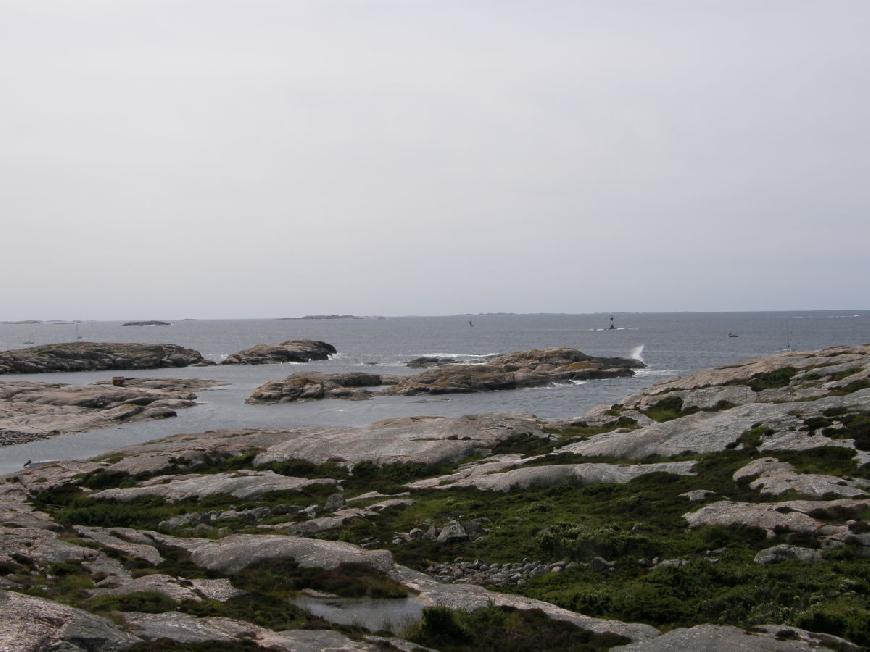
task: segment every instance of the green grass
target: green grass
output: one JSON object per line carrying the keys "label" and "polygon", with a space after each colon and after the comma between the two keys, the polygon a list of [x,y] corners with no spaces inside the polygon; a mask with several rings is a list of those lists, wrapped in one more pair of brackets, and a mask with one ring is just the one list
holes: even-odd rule
{"label": "green grass", "polygon": [[838,395],[838,396],[850,394],[861,390],[870,388],[870,380],[866,379],[861,379],[859,380],[853,381],[842,387],[832,389],[830,392],[831,395]]}
{"label": "green grass", "polygon": [[[105,527],[130,527],[142,529],[159,529],[160,522],[174,516],[192,512],[224,510],[243,503],[245,508],[266,506],[274,509],[285,508],[289,505],[300,507],[321,502],[336,489],[332,486],[312,485],[301,491],[289,491],[273,492],[245,501],[230,495],[219,494],[200,498],[193,498],[171,503],[158,496],[145,496],[126,501],[96,499],[85,494],[75,487],[67,486],[37,495],[33,501],[38,508],[49,511],[58,522],[64,525],[81,525]],[[219,521],[218,527],[230,527],[233,522]]]}
{"label": "green grass", "polygon": [[587,438],[599,434],[613,431],[620,428],[629,429],[635,429],[639,426],[636,420],[629,417],[620,416],[619,418],[602,425],[589,425],[584,422],[579,422],[563,428],[545,428],[546,432],[556,435],[563,439],[574,438]]}
{"label": "green grass", "polygon": [[865,465],[864,469],[857,465],[855,458],[855,451],[848,448],[833,446],[827,446],[801,451],[774,451],[775,457],[781,461],[791,463],[799,473],[831,475],[843,477],[858,477],[870,480],[870,469]]}
{"label": "green grass", "polygon": [[770,372],[755,374],[750,378],[748,383],[742,382],[738,384],[748,384],[752,390],[759,392],[768,389],[776,389],[788,386],[794,376],[798,373],[798,369],[791,367],[784,367]]}
{"label": "green grass", "polygon": [[595,652],[607,650],[616,645],[628,643],[628,639],[612,634],[596,634],[577,627],[570,623],[551,619],[539,610],[519,610],[511,608],[490,606],[469,612],[452,610],[444,607],[428,608],[424,610],[421,621],[407,633],[407,638],[413,642],[445,652],[481,651],[486,652],[537,652],[541,650],[562,650],[578,652]]}
{"label": "green grass", "polygon": [[658,422],[664,422],[692,414],[698,412],[698,408],[695,407],[684,409],[682,399],[678,396],[669,396],[662,399],[648,408],[644,413],[648,417]]}

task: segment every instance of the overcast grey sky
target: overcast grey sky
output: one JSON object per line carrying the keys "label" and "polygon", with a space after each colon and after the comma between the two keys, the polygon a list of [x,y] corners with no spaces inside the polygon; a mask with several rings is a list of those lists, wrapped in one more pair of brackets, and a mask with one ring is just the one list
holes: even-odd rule
{"label": "overcast grey sky", "polygon": [[870,280],[870,2],[777,0],[652,2],[450,1],[0,0],[0,319],[246,317],[338,312],[385,314],[486,312],[868,308]]}

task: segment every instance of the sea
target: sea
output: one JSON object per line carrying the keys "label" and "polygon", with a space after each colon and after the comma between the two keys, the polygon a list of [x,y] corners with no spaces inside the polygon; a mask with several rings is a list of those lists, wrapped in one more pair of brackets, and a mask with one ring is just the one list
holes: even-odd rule
{"label": "sea", "polygon": [[[786,350],[811,350],[829,346],[870,343],[870,310],[713,313],[614,313],[614,329],[609,329],[611,314],[488,314],[427,317],[369,317],[354,319],[293,319],[177,320],[166,326],[127,326],[115,321],[0,323],[0,350],[71,341],[171,343],[193,348],[217,363],[230,354],[258,343],[277,343],[290,339],[319,339],[334,345],[339,353],[328,361],[255,366],[220,366],[128,372],[129,377],[195,377],[222,380],[226,385],[198,393],[198,406],[179,411],[177,418],[127,424],[91,432],[65,434],[27,444],[0,448],[0,474],[17,470],[28,460],[40,461],[84,458],[172,434],[247,427],[272,428],[307,425],[356,426],[399,416],[522,413],[548,419],[576,418],[595,405],[616,402],[655,383],[700,369],[725,365]],[[477,362],[488,355],[551,346],[573,347],[593,355],[636,357],[647,363],[634,377],[559,384],[511,391],[429,397],[377,397],[364,401],[327,400],[275,405],[248,405],[243,401],[259,384],[303,371],[366,371],[397,374],[417,373],[404,365],[409,359],[420,356],[450,357],[465,362]],[[116,371],[7,376],[4,380],[33,380],[84,385],[112,377]]]}

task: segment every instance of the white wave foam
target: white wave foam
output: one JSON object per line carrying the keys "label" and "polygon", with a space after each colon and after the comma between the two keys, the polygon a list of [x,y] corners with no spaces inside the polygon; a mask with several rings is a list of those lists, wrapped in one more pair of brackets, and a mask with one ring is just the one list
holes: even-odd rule
{"label": "white wave foam", "polygon": [[645,346],[646,345],[642,344],[631,349],[630,358],[638,361],[643,362],[643,354]]}

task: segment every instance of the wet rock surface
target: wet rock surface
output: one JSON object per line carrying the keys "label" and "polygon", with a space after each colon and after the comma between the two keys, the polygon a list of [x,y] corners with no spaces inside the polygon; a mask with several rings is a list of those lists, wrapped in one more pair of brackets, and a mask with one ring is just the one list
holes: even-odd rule
{"label": "wet rock surface", "polygon": [[114,370],[149,369],[172,367],[183,367],[208,363],[199,352],[173,344],[150,344],[83,342],[71,342],[36,346],[14,350],[0,351],[0,374]]}

